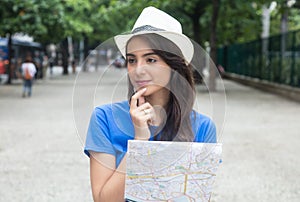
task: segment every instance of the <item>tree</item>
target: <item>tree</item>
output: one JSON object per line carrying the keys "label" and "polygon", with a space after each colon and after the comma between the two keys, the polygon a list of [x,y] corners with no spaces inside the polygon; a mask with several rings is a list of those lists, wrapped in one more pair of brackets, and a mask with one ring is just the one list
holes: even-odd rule
{"label": "tree", "polygon": [[[1,2],[1,10],[0,25],[1,25],[0,29],[0,33],[3,37],[3,35],[8,34],[8,58],[9,62],[8,69],[8,79],[7,83],[10,85],[12,76],[11,68],[12,68],[11,64],[12,52],[12,34],[19,32],[29,33],[38,32],[45,32],[44,28],[40,22],[40,18],[35,17],[34,13],[38,12],[37,11],[37,7],[35,6],[33,1],[24,1],[18,0],[14,2],[9,0],[5,0]],[[35,28],[35,26],[39,28],[37,31]]]}
{"label": "tree", "polygon": [[216,34],[217,25],[219,10],[219,6],[220,1],[218,0],[213,0],[213,8],[211,22],[211,27],[210,32],[211,30],[210,39],[210,49],[211,47],[210,55],[211,59],[214,64],[210,64],[209,66],[210,68],[209,88],[210,91],[216,91],[216,69],[214,63],[215,64],[217,64],[217,32]]}
{"label": "tree", "polygon": [[130,31],[135,21],[140,13],[144,7],[152,5],[153,6],[160,7],[161,3],[159,0],[148,1],[122,0],[124,1],[114,0],[108,1],[104,0],[94,7],[93,11],[96,15],[91,16],[91,20],[94,31],[88,35],[91,42],[102,42],[118,34]]}
{"label": "tree", "polygon": [[[73,37],[77,39],[81,38],[88,33],[92,33],[93,28],[90,24],[89,15],[93,4],[90,4],[96,0],[67,0],[63,1],[59,0],[0,0],[0,35],[3,36],[8,34],[9,38],[9,49],[11,49],[11,36],[15,33],[23,33],[32,36],[35,40],[40,42],[44,45],[51,43],[57,43],[62,41],[61,46],[63,57],[64,74],[67,74],[68,61],[66,37],[69,36]],[[9,76],[8,83],[11,83],[11,66],[9,66],[8,71]],[[11,58],[11,53],[9,56],[9,62]]]}
{"label": "tree", "polygon": [[[40,0],[38,4],[36,0],[2,0],[0,8],[0,35],[3,36],[8,34],[8,47],[9,53],[8,58],[9,62],[8,71],[8,84],[10,84],[12,79],[11,64],[11,60],[12,56],[11,53],[12,47],[11,49],[12,34],[17,33],[24,33],[35,37],[43,36],[47,35],[48,31],[47,25],[43,24],[44,18],[48,19],[50,20],[46,22],[50,24],[53,23],[53,24],[57,23],[59,16],[53,17],[53,14],[48,12],[43,13],[43,17],[38,12],[46,9],[44,8],[48,8],[47,0]],[[59,0],[53,0],[51,3],[53,9],[57,9],[57,13],[59,14],[61,9]]]}
{"label": "tree", "polygon": [[92,11],[92,5],[93,1],[79,0],[67,0],[63,2],[62,2],[64,9],[64,19],[65,23],[63,24],[64,26],[64,33],[63,38],[60,44],[60,50],[62,54],[62,58],[63,74],[66,75],[68,74],[68,64],[69,64],[68,60],[69,56],[68,47],[69,46],[68,42],[67,37],[71,37],[76,39],[78,40],[83,39],[86,34],[90,33],[94,30],[91,24],[90,18],[92,14],[91,9]]}
{"label": "tree", "polygon": [[300,15],[300,11],[299,13],[300,5],[300,1],[284,0],[277,0],[277,6],[274,13],[271,16],[271,24],[270,31],[272,35],[285,33],[286,32],[290,30],[295,30],[300,29],[300,23],[299,25]]}
{"label": "tree", "polygon": [[259,12],[259,10],[261,3],[258,3],[259,1],[252,2],[240,0],[233,1],[227,0],[220,0],[220,16],[223,16],[218,20],[217,29],[218,37],[219,41],[218,45],[225,45],[253,40],[260,37],[262,28],[261,25],[261,15]]}
{"label": "tree", "polygon": [[207,8],[211,5],[211,1],[209,0],[193,0],[187,1],[179,0],[175,0],[173,1],[165,1],[165,2],[161,4],[164,11],[165,10],[172,15],[180,21],[183,26],[186,35],[195,40],[198,44],[203,45],[206,40],[207,42],[207,36],[208,32],[206,28],[209,22],[209,17],[205,14],[207,14]]}

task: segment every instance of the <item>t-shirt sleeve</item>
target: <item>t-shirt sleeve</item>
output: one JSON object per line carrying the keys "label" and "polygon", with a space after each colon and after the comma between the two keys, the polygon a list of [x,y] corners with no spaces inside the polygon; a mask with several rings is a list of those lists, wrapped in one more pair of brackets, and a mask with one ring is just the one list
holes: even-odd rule
{"label": "t-shirt sleeve", "polygon": [[200,142],[211,143],[215,143],[217,142],[216,133],[216,128],[214,123],[210,118],[203,115],[199,115],[196,120],[195,125],[197,129],[196,130],[196,136],[195,141]]}
{"label": "t-shirt sleeve", "polygon": [[204,138],[204,142],[211,143],[215,143],[217,142],[216,133],[216,127],[213,121],[209,119],[209,120],[206,126],[206,130]]}
{"label": "t-shirt sleeve", "polygon": [[89,125],[87,133],[84,151],[89,157],[90,155],[89,151],[99,152],[104,153],[115,155],[115,151],[112,144],[110,136],[109,125],[107,118],[107,113],[104,109],[100,108],[95,108],[91,116]]}

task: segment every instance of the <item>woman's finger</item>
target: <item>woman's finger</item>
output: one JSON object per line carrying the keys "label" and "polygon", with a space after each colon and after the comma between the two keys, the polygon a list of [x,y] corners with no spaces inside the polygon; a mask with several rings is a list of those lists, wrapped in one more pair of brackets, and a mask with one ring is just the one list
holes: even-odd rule
{"label": "woman's finger", "polygon": [[145,103],[145,97],[144,96],[140,96],[138,100],[138,104],[137,105],[139,106]]}
{"label": "woman's finger", "polygon": [[136,109],[138,106],[138,99],[144,94],[147,89],[145,88],[142,89],[138,91],[131,97],[130,106],[131,109]]}

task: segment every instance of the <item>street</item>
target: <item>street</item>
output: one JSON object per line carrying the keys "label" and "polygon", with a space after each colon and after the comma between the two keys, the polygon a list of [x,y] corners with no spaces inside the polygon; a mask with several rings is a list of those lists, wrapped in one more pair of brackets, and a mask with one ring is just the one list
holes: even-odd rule
{"label": "street", "polygon": [[[95,72],[82,72],[77,76],[72,74],[64,76],[57,73],[51,77],[36,82],[33,87],[33,93],[31,98],[21,98],[22,86],[20,82],[12,85],[0,85],[0,201],[51,202],[61,201],[66,202],[71,201],[86,202],[92,200],[89,177],[89,159],[83,153],[83,142],[90,114],[94,106],[115,101],[126,98],[126,69],[111,69],[107,71],[103,68]],[[216,180],[211,201],[216,202],[288,201],[295,202],[300,199],[300,159],[298,155],[298,149],[300,145],[300,103],[288,100],[284,98],[224,80],[227,103],[217,102],[224,98],[221,92],[209,94],[202,85],[197,87],[197,108],[204,113],[210,115],[214,109],[220,109],[220,114],[216,116],[218,128],[220,133],[219,141],[223,143],[223,157]],[[210,106],[211,98],[215,99],[220,108]],[[225,116],[225,123],[221,117]]]}

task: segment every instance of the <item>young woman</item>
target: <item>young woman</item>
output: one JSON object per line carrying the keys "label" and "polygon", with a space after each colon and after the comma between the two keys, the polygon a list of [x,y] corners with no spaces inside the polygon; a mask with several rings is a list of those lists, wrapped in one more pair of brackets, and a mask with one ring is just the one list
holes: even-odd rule
{"label": "young woman", "polygon": [[[178,21],[161,11],[151,7],[144,10],[138,19],[132,32],[126,39],[121,37],[124,48],[123,50],[120,37],[115,39],[120,50],[126,59],[129,81],[128,100],[122,102],[96,107],[91,118],[86,140],[85,153],[90,156],[90,171],[92,190],[94,201],[124,201],[125,173],[127,141],[133,139],[137,140],[184,141],[209,142],[216,142],[216,130],[213,122],[207,117],[198,113],[192,109],[195,97],[194,84],[191,65],[189,63],[191,58],[185,50],[185,36],[168,26],[174,24],[178,25]],[[159,21],[155,20],[155,16],[169,21],[160,27]],[[153,23],[148,21],[150,12]]]}

